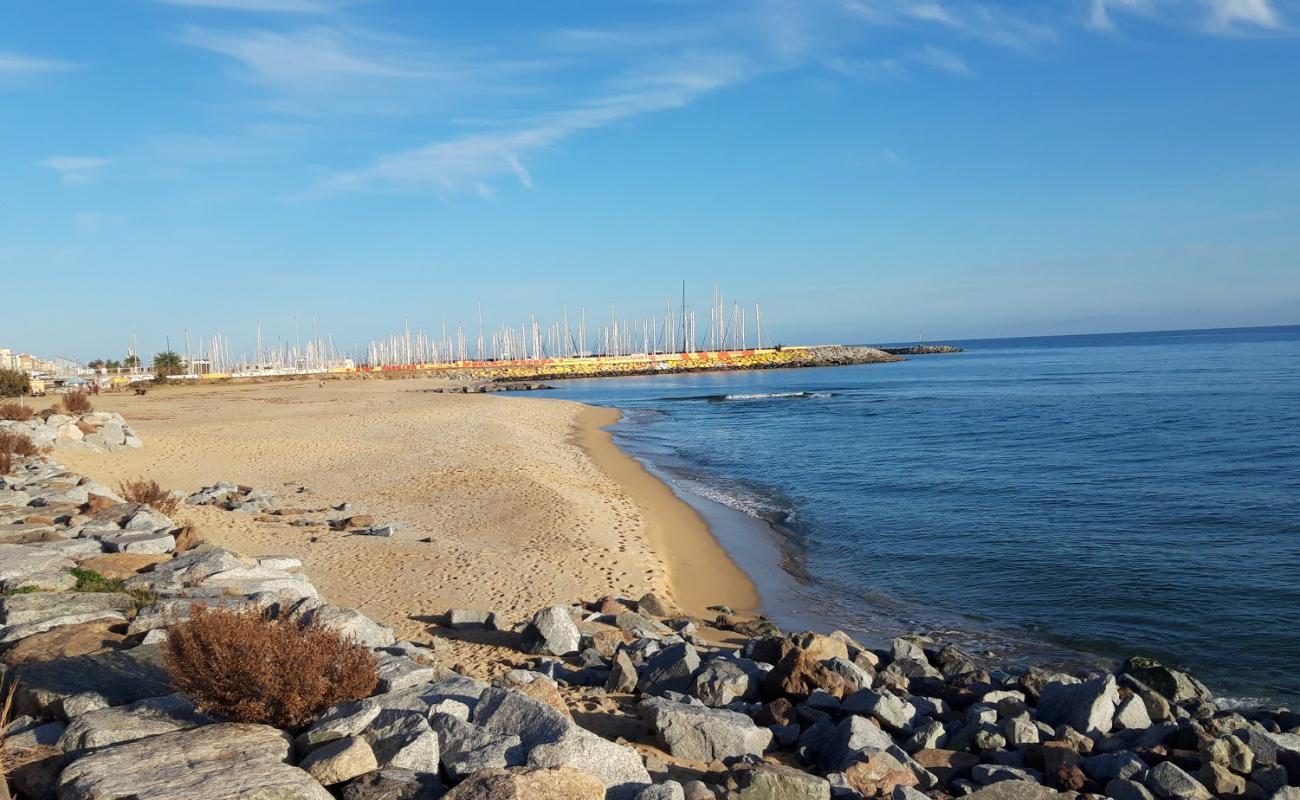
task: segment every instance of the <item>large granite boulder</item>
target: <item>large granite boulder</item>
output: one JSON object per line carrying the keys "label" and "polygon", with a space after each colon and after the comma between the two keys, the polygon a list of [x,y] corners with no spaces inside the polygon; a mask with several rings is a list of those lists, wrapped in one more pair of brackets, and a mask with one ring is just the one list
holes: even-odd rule
{"label": "large granite boulder", "polygon": [[1066,725],[1081,733],[1094,736],[1109,733],[1113,727],[1116,708],[1120,699],[1115,679],[1111,674],[1077,684],[1050,683],[1043,687],[1038,704],[1038,716],[1041,721],[1053,726]]}
{"label": "large granite boulder", "polygon": [[607,790],[601,781],[582,771],[564,768],[485,769],[473,775],[444,795],[444,800],[604,800]]}
{"label": "large granite boulder", "polygon": [[289,765],[290,736],[266,725],[218,724],[170,733],[93,752],[73,761],[62,773],[58,787],[58,800],[294,800],[331,800],[331,794],[305,771]]}
{"label": "large granite boulder", "polygon": [[660,698],[649,698],[641,703],[640,710],[671,754],[676,757],[706,762],[744,755],[761,755],[772,741],[772,730],[755,725],[752,719],[737,712],[675,702]]}
{"label": "large granite boulder", "polygon": [[831,800],[831,785],[827,780],[791,767],[766,764],[761,764],[737,770],[730,776],[736,784],[721,797],[725,800]]}
{"label": "large granite boulder", "polygon": [[140,701],[124,706],[97,709],[77,716],[70,721],[59,742],[59,747],[66,752],[101,748],[106,746],[134,741],[165,733],[194,728],[213,721],[197,712],[191,702],[178,693]]}
{"label": "large granite boulder", "polygon": [[11,670],[19,684],[17,698],[18,712],[40,717],[65,716],[64,702],[77,696],[92,695],[102,699],[101,706],[123,705],[145,699],[173,693],[163,665],[158,645],[144,645],[135,648],[99,654],[65,658],[47,662],[22,664]]}
{"label": "large granite boulder", "polygon": [[578,652],[580,645],[581,635],[566,606],[554,606],[537,612],[533,617],[524,632],[522,646],[526,652],[562,656]]}

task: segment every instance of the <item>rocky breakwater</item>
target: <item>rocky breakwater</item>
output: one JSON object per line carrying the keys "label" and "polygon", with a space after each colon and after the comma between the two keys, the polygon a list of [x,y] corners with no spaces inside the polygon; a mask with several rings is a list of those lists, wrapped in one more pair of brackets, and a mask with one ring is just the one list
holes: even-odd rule
{"label": "rocky breakwater", "polygon": [[320,528],[352,535],[390,537],[403,527],[399,523],[379,523],[372,516],[355,512],[350,502],[329,506],[314,505],[310,501],[311,490],[299,484],[286,484],[283,492],[259,488],[224,481],[204,487],[185,498],[186,505],[211,506],[235,513],[252,514],[257,521],[288,524],[295,527]]}
{"label": "rocky breakwater", "polygon": [[74,449],[88,450],[94,452],[110,452],[128,448],[134,449],[142,447],[143,443],[119,413],[98,411],[78,414],[63,413],[49,409],[25,421],[9,420],[0,420],[0,429],[27,436],[37,448]]}
{"label": "rocky breakwater", "polygon": [[[816,800],[820,798],[916,800],[966,796],[983,800],[1065,800],[1106,797],[1122,800],[1300,799],[1300,714],[1281,709],[1237,710],[1217,704],[1208,689],[1188,674],[1144,658],[1131,658],[1118,672],[1067,674],[1040,669],[999,669],[956,648],[919,638],[895,638],[887,648],[868,649],[844,634],[782,633],[767,620],[741,621],[725,613],[712,623],[675,614],[651,595],[638,603],[609,597],[585,607],[555,607],[538,612],[524,630],[519,648],[539,655],[530,666],[568,690],[587,693],[591,709],[617,707],[640,718],[662,755],[646,757],[655,783],[641,798]],[[492,625],[497,615],[456,610],[448,615],[449,626]],[[727,645],[712,644],[724,630],[733,637]]]}

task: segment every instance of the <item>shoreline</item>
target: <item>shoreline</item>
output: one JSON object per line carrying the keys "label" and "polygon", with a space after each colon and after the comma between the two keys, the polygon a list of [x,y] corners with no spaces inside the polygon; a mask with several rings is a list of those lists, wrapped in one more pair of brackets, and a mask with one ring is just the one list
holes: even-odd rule
{"label": "shoreline", "polygon": [[698,511],[677,494],[669,483],[646,468],[642,462],[616,444],[608,428],[620,421],[623,412],[612,408],[580,404],[582,408],[575,420],[574,442],[605,473],[629,494],[640,510],[651,547],[666,564],[670,591],[683,611],[707,617],[709,605],[726,604],[740,611],[756,611],[760,605],[760,595],[754,580],[736,561]]}

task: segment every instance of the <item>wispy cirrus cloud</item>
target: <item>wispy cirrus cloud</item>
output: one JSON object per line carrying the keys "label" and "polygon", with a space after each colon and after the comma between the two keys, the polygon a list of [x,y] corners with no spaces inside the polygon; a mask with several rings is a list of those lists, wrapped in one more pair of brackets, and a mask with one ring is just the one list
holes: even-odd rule
{"label": "wispy cirrus cloud", "polygon": [[1116,17],[1123,15],[1134,16],[1165,24],[1198,28],[1213,35],[1238,35],[1254,32],[1276,32],[1287,28],[1287,20],[1272,0],[1092,0],[1087,23],[1092,29],[1105,31],[1117,29]]}
{"label": "wispy cirrus cloud", "polygon": [[701,96],[745,79],[751,67],[744,59],[733,55],[694,56],[627,74],[611,82],[603,93],[566,109],[533,116],[497,130],[434,141],[418,148],[382,155],[367,167],[333,174],[320,181],[318,191],[325,194],[359,190],[432,190],[442,196],[468,191],[486,199],[494,195],[493,180],[510,175],[525,187],[533,186],[524,160],[582,133],[592,131],[647,114],[683,107]]}
{"label": "wispy cirrus cloud", "polygon": [[998,5],[968,2],[943,3],[930,0],[843,0],[843,8],[851,14],[872,24],[900,27],[916,27],[940,29],[956,35],[991,45],[1015,49],[1028,49],[1055,41],[1059,36],[1054,19],[1046,16],[1042,7],[1033,4],[1023,7],[1030,9],[1032,15]]}
{"label": "wispy cirrus cloud", "polygon": [[316,0],[156,0],[164,4],[174,6],[252,12],[291,13],[322,13],[334,10],[337,4]]}
{"label": "wispy cirrus cloud", "polygon": [[58,174],[64,183],[73,184],[85,184],[95,182],[100,176],[103,169],[112,163],[111,159],[99,157],[77,156],[68,156],[55,156],[38,161],[37,165],[53,170]]}
{"label": "wispy cirrus cloud", "polygon": [[56,72],[64,72],[79,69],[79,65],[69,62],[60,60],[29,56],[0,50],[0,76],[17,76]]}
{"label": "wispy cirrus cloud", "polygon": [[917,62],[939,70],[958,75],[972,75],[973,71],[961,56],[948,50],[932,45],[927,45],[911,53],[911,57]]}

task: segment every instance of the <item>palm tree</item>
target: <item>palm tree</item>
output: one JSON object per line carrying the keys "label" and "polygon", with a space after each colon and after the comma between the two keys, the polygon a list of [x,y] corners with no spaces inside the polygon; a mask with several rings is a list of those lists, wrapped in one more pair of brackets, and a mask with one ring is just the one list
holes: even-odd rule
{"label": "palm tree", "polygon": [[184,371],[183,361],[181,357],[178,353],[171,351],[156,353],[153,360],[154,370],[157,376],[164,378],[173,375],[179,374]]}
{"label": "palm tree", "polygon": [[128,354],[122,362],[124,367],[129,368],[134,368],[140,366],[140,360],[138,356],[134,354]]}

